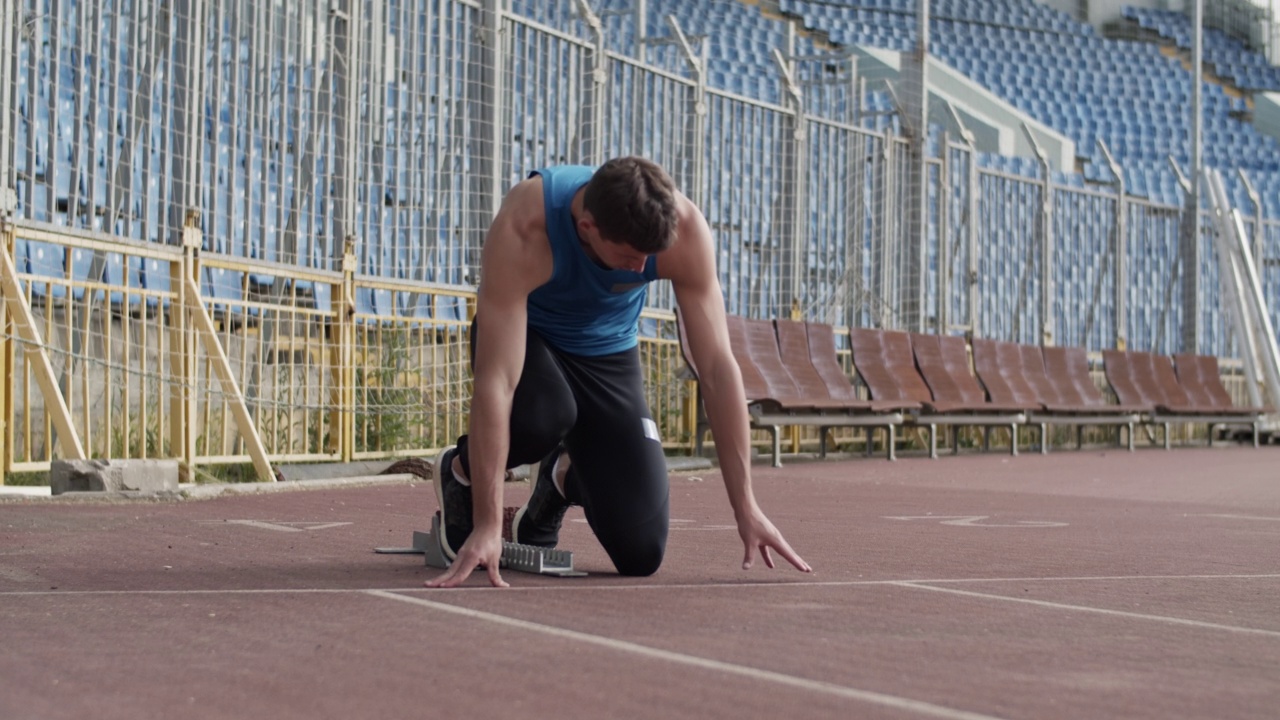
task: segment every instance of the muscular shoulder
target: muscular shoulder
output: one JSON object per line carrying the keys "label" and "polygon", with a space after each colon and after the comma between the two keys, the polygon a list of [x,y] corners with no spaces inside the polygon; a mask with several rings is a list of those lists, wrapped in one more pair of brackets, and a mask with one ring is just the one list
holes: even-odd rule
{"label": "muscular shoulder", "polygon": [[502,278],[501,282],[512,282],[530,290],[544,283],[550,277],[552,265],[551,253],[547,235],[542,178],[534,176],[517,184],[507,193],[487,235],[482,253],[482,277]]}
{"label": "muscular shoulder", "polygon": [[658,264],[659,276],[677,282],[694,280],[705,277],[715,277],[714,258],[714,239],[705,218],[699,208],[683,194],[679,194],[677,204],[677,235],[671,246],[659,256]]}
{"label": "muscular shoulder", "polygon": [[523,238],[546,237],[546,217],[543,183],[541,176],[533,176],[515,185],[504,198],[494,223],[502,222],[512,232]]}

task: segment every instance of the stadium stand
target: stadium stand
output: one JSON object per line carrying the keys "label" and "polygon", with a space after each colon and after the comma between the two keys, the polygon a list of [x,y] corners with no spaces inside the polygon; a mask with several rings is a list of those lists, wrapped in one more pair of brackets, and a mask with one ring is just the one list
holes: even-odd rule
{"label": "stadium stand", "polygon": [[[806,332],[803,323],[783,327],[781,339],[773,322],[731,315],[727,318],[732,351],[740,369],[752,427],[769,431],[772,439],[772,462],[775,467],[781,466],[780,428],[784,426],[817,426],[819,433],[820,456],[826,454],[826,429],[834,427],[862,426],[868,428],[869,437],[875,427],[884,427],[886,431],[886,451],[889,459],[894,459],[894,427],[904,422],[901,410],[919,407],[914,402],[868,402],[844,393],[833,393],[815,372],[804,372],[804,365],[814,370],[808,358],[807,342],[802,346],[798,335]],[[698,370],[687,341],[684,326],[677,311],[676,317],[682,357],[694,380],[698,380]],[[695,445],[700,454],[709,423],[699,395]],[[796,354],[802,352],[805,356],[802,363]],[[784,365],[784,351],[791,357]]]}
{"label": "stadium stand", "polygon": [[[1017,426],[1026,422],[1025,406],[990,403],[986,398],[964,392],[966,385],[956,382],[957,376],[949,376],[942,364],[931,362],[926,348],[926,365],[935,375],[936,389],[931,388],[918,366],[912,345],[913,337],[929,344],[939,342],[938,336],[911,335],[905,332],[854,328],[849,331],[855,369],[869,390],[873,399],[884,401],[916,401],[922,407],[909,418],[916,425],[928,430],[930,458],[937,458],[937,425],[952,426],[952,452],[958,451],[955,430],[956,426],[1008,427],[1011,435],[1010,453],[1017,455]],[[945,377],[948,383],[938,382]]]}
{"label": "stadium stand", "polygon": [[[1095,142],[1105,141],[1125,171],[1126,191],[1166,204],[1181,205],[1182,192],[1165,156],[1170,155],[1185,169],[1189,163],[1189,121],[1186,111],[1191,95],[1191,74],[1178,58],[1164,53],[1156,43],[1104,38],[1091,26],[1032,0],[940,0],[932,6],[930,52],[1039,121],[1073,138],[1081,155],[1081,173],[1087,182],[1106,183],[1114,179]],[[1280,216],[1280,146],[1273,137],[1262,135],[1238,117],[1248,108],[1244,97],[1208,81],[1203,86],[1205,129],[1204,159],[1211,166],[1245,169],[1263,192],[1268,216]],[[865,3],[782,0],[780,9],[801,19],[806,28],[826,33],[835,43],[865,44],[895,50],[910,49],[915,43],[914,2],[876,0],[872,8]],[[1238,59],[1247,77],[1275,75],[1274,68],[1261,69],[1262,60],[1233,45],[1220,33],[1209,33],[1217,57]],[[1184,14],[1159,13],[1165,28],[1179,22],[1190,25]],[[1242,186],[1232,178],[1235,200],[1249,206]],[[1130,9],[1126,15],[1138,23],[1152,12]],[[1264,89],[1266,83],[1256,87],[1247,83],[1239,89]]]}
{"label": "stadium stand", "polygon": [[1150,407],[1143,421],[1162,427],[1165,449],[1171,448],[1170,425],[1174,423],[1202,423],[1208,426],[1209,438],[1212,443],[1214,426],[1220,424],[1243,424],[1251,426],[1254,447],[1259,444],[1259,414],[1255,408],[1225,409],[1214,404],[1199,404],[1180,383],[1170,357],[1147,352],[1103,350],[1106,378],[1122,403]]}
{"label": "stadium stand", "polygon": [[[1087,360],[1082,348],[1044,348],[1044,354],[1041,347],[980,339],[975,339],[972,345],[975,369],[993,400],[1028,403],[1035,406],[1028,418],[1028,424],[1039,427],[1042,453],[1047,453],[1052,444],[1047,428],[1052,425],[1072,425],[1076,426],[1077,448],[1082,445],[1082,426],[1087,425],[1116,425],[1127,429],[1128,450],[1133,450],[1133,427],[1139,420],[1140,413],[1151,408],[1114,405],[1104,402],[1088,375]],[[1071,380],[1071,365],[1080,381]]]}

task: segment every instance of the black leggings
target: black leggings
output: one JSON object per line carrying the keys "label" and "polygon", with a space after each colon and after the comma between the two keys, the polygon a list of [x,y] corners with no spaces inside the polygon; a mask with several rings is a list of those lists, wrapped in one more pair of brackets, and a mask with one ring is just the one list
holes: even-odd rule
{"label": "black leggings", "polygon": [[[582,357],[561,352],[549,346],[536,332],[529,328],[523,370],[513,399],[507,469],[541,461],[563,442],[572,462],[564,484],[568,500],[583,507],[586,519],[621,575],[647,576],[657,571],[663,558],[669,525],[669,485],[663,449],[645,400],[638,348],[599,357]],[[471,476],[465,434],[457,443],[464,472]],[[474,359],[476,326],[472,323],[471,348]]]}

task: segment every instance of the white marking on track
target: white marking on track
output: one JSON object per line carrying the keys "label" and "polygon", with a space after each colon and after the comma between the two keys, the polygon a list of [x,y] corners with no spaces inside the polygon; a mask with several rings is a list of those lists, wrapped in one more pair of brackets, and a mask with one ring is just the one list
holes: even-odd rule
{"label": "white marking on track", "polygon": [[971,516],[954,516],[927,515],[923,516],[883,516],[884,519],[907,521],[916,520],[932,520],[944,525],[974,527],[998,527],[1002,528],[1023,527],[1066,527],[1069,523],[1054,521],[1026,520],[1014,521],[1010,523],[981,522],[991,517],[987,515]]}
{"label": "white marking on track", "polygon": [[956,720],[991,720],[992,716],[947,707],[893,695],[860,689],[712,659],[652,647],[631,642],[524,620],[411,596],[376,590],[368,591],[370,595],[402,602],[522,630],[535,632],[567,640],[593,645],[648,658],[746,678],[839,697],[926,716]]}
{"label": "white marking on track", "polygon": [[[784,590],[797,587],[818,588],[869,587],[904,585],[977,584],[1047,582],[1063,583],[1088,582],[1227,580],[1280,580],[1280,573],[1261,574],[1203,574],[1181,575],[1092,576],[996,577],[914,579],[906,580],[792,581],[758,581],[691,583],[641,583],[588,585],[575,583],[497,588],[481,585],[466,588],[466,592],[498,591],[506,593],[568,591],[574,592],[656,590],[729,590],[738,591],[750,589]],[[395,588],[272,588],[176,590],[96,590],[0,591],[0,597],[25,596],[111,596],[177,595],[330,594],[382,592],[417,592],[423,589],[419,586]]]}
{"label": "white marking on track", "polygon": [[1236,514],[1196,514],[1195,517],[1207,517],[1229,519],[1252,520],[1261,521],[1280,522],[1280,517],[1246,515]]}
{"label": "white marking on track", "polygon": [[1054,609],[1099,614],[1130,619],[1137,619],[1205,629],[1222,630],[1238,633],[1260,635],[1280,638],[1280,632],[1276,631],[1214,623],[1160,615],[1124,611],[1016,597],[948,588],[937,587],[915,582],[900,582],[891,584],[902,587],[983,599],[1026,604]]}
{"label": "white marking on track", "polygon": [[299,522],[285,521],[273,522],[245,519],[231,519],[223,521],[201,521],[201,524],[212,525],[231,524],[281,532],[300,532],[333,528],[353,524],[352,522]]}

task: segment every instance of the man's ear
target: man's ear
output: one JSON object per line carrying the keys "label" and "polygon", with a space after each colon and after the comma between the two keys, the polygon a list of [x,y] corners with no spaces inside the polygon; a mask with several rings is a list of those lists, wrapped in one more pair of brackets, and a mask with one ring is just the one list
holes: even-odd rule
{"label": "man's ear", "polygon": [[580,234],[586,234],[595,230],[596,226],[593,215],[588,211],[584,210],[577,221],[577,226]]}

